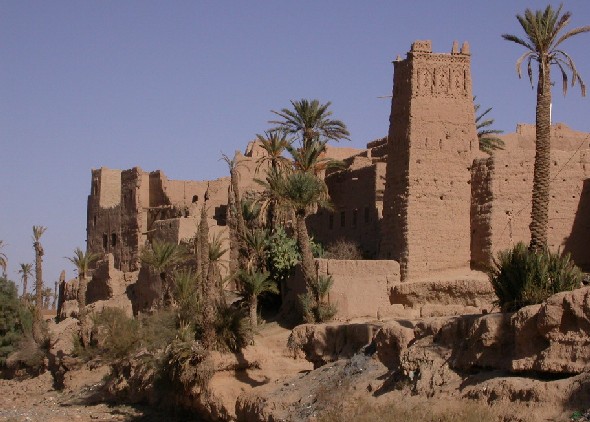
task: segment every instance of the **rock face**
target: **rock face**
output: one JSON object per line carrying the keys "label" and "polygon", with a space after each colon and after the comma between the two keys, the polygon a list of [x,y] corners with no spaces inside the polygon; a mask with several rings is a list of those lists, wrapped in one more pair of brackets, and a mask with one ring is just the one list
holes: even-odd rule
{"label": "rock face", "polygon": [[551,297],[543,304],[529,306],[511,314],[498,313],[481,316],[464,316],[452,319],[442,327],[435,340],[439,344],[453,350],[450,364],[454,369],[469,370],[487,368],[506,370],[513,372],[541,372],[553,374],[579,374],[590,370],[590,356],[587,351],[590,344],[590,286],[572,291],[559,293]]}

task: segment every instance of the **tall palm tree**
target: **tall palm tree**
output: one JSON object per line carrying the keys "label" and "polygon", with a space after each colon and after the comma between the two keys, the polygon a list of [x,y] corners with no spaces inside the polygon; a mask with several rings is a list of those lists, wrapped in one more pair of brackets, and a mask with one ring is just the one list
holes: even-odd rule
{"label": "tall palm tree", "polygon": [[253,271],[255,272],[241,271],[239,275],[242,287],[248,301],[251,326],[255,328],[258,324],[257,316],[258,298],[261,294],[268,292],[278,294],[279,292],[278,288],[275,282],[269,278],[270,274],[267,272]]}
{"label": "tall palm tree", "polygon": [[297,241],[301,254],[301,262],[303,275],[306,282],[309,286],[313,283],[316,277],[311,243],[305,220],[312,210],[319,206],[330,208],[329,198],[325,183],[312,173],[302,172],[296,172],[292,173],[288,173],[279,177],[269,186],[280,201],[282,205],[290,208],[294,211],[296,222]]}
{"label": "tall palm tree", "polygon": [[[479,114],[480,104],[474,104],[475,114],[475,122],[479,147],[480,150],[491,155],[494,150],[504,149],[504,141],[495,136],[504,132],[501,130],[490,128],[494,123],[494,119],[485,117],[491,112],[492,108],[490,107],[481,113]],[[477,97],[473,97],[474,101]]]}
{"label": "tall palm tree", "polygon": [[328,110],[332,102],[322,104],[316,99],[312,100],[302,99],[298,101],[291,100],[292,110],[284,108],[279,111],[270,110],[282,119],[268,122],[273,124],[277,124],[277,129],[281,129],[288,133],[298,135],[300,138],[302,148],[306,148],[317,140],[332,140],[349,139],[350,134],[345,125],[342,121],[330,119],[332,112]]}
{"label": "tall palm tree", "polygon": [[567,12],[561,13],[562,5],[555,11],[550,4],[543,10],[533,11],[527,8],[524,15],[515,15],[525,34],[524,38],[509,34],[501,35],[504,39],[523,46],[527,51],[516,61],[516,69],[519,77],[523,76],[521,70],[522,64],[526,61],[529,80],[533,86],[533,61],[537,62],[536,142],[536,152],[534,166],[531,220],[530,227],[531,237],[530,250],[539,251],[547,246],[548,209],[550,182],[550,170],[551,66],[555,65],[561,71],[563,93],[566,94],[568,85],[568,72],[571,76],[571,85],[580,84],[581,94],[585,96],[585,85],[571,57],[562,48],[562,43],[568,39],[578,34],[590,31],[590,26],[584,26],[566,31],[566,27],[570,23],[571,13]]}
{"label": "tall palm tree", "polygon": [[33,266],[31,263],[21,263],[19,264],[20,268],[18,271],[19,274],[21,274],[21,278],[23,282],[23,287],[22,298],[26,298],[28,282],[28,277],[33,276],[32,272]]}
{"label": "tall palm tree", "polygon": [[33,325],[32,329],[35,342],[40,345],[45,341],[46,337],[43,331],[42,326],[43,286],[42,265],[44,250],[40,242],[42,236],[46,230],[46,227],[42,226],[33,226],[33,247],[35,251],[35,316],[33,320]]}
{"label": "tall palm tree", "polygon": [[187,255],[186,251],[183,246],[174,243],[164,242],[153,240],[149,247],[144,250],[141,256],[141,261],[159,274],[163,290],[161,299],[163,304],[169,304],[172,298],[172,286],[169,285],[168,274],[169,270],[177,265],[186,259]]}
{"label": "tall palm tree", "polygon": [[42,307],[42,298],[43,300],[42,292],[43,288],[42,265],[44,253],[44,250],[40,242],[42,236],[46,230],[46,227],[42,226],[33,226],[33,245],[35,252],[35,273],[36,283],[35,287],[36,295],[36,308],[41,311]]}
{"label": "tall palm tree", "polygon": [[77,296],[79,309],[79,313],[82,315],[84,313],[84,309],[86,305],[86,296],[88,281],[88,274],[90,266],[101,256],[99,254],[91,252],[84,252],[81,248],[77,247],[74,251],[73,257],[66,257],[76,268],[78,275],[78,292]]}
{"label": "tall palm tree", "polygon": [[4,278],[5,276],[6,278],[6,273],[8,262],[8,261],[7,257],[5,253],[1,252],[5,245],[3,240],[0,240],[0,268],[2,268]]}

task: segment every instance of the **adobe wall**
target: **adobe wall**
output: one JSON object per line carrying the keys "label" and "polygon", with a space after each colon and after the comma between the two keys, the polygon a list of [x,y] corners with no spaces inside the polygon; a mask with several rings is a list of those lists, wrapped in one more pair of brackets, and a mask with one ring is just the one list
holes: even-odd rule
{"label": "adobe wall", "polygon": [[466,42],[460,50],[455,42],[451,54],[433,54],[430,41],[415,41],[405,60],[394,61],[394,84],[388,141],[389,145],[382,229],[381,257],[400,261],[402,281],[444,269],[468,267],[470,259],[470,231],[471,165],[478,150],[470,72],[470,52]]}
{"label": "adobe wall", "polygon": [[113,253],[116,267],[124,271],[132,271],[137,269],[138,265],[137,255],[139,247],[142,243],[142,233],[146,230],[145,220],[142,216],[143,199],[148,187],[148,181],[141,169],[135,168],[125,171],[103,168],[96,170],[92,170],[92,184],[91,193],[88,198],[87,215],[87,247],[88,251],[100,254]]}
{"label": "adobe wall", "polygon": [[[503,137],[506,149],[495,152],[493,158],[475,162],[473,172],[489,173],[490,177],[474,181],[474,191],[491,191],[492,199],[488,200],[481,218],[485,223],[475,232],[474,243],[481,243],[488,246],[483,248],[481,256],[474,255],[474,259],[490,262],[492,257],[500,250],[508,248],[520,241],[528,243],[530,239],[529,224],[530,222],[535,130],[533,125],[520,125],[515,133]],[[584,269],[590,272],[590,248],[588,242],[590,235],[590,134],[574,131],[562,124],[552,126],[551,169],[548,240],[549,246],[552,250],[570,252],[576,263]]]}
{"label": "adobe wall", "polygon": [[366,257],[375,258],[379,251],[380,228],[386,164],[382,162],[375,162],[366,156],[359,155],[352,158],[349,167],[344,170],[329,174],[325,179],[333,206],[333,210],[321,209],[315,214],[307,218],[308,226],[313,236],[325,246],[339,239],[344,239],[356,242]]}
{"label": "adobe wall", "polygon": [[[328,297],[328,302],[335,305],[337,309],[336,319],[346,320],[359,317],[383,318],[383,317],[399,315],[399,309],[390,304],[390,292],[394,285],[400,284],[399,265],[396,261],[384,260],[337,260],[315,259],[316,271],[319,276],[332,276],[334,282]],[[283,297],[284,310],[297,301],[297,295],[305,292],[305,283],[301,272],[296,272],[295,276],[291,277],[283,289],[286,293]]]}

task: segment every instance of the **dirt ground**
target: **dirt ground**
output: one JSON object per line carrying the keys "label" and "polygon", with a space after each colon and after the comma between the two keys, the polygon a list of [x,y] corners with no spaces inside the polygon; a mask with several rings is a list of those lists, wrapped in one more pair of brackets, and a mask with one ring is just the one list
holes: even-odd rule
{"label": "dirt ground", "polygon": [[[386,381],[387,369],[373,357],[360,354],[351,359],[330,363],[313,371],[313,364],[302,359],[295,359],[286,346],[290,330],[271,322],[262,326],[253,346],[246,348],[242,356],[247,361],[257,363],[244,371],[224,370],[216,373],[210,386],[218,402],[232,414],[237,398],[244,393],[257,395],[262,398],[261,407],[255,406],[253,415],[240,414],[250,420],[268,420],[269,416],[292,421],[323,420],[327,421],[354,420],[362,421],[385,420],[433,420],[420,417],[421,412],[427,415],[438,409],[443,413],[465,406],[459,398],[468,391],[459,394],[454,385],[434,397],[415,396]],[[60,392],[54,389],[51,373],[21,381],[0,379],[0,421],[80,422],[101,421],[141,421],[146,422],[167,421],[176,422],[202,420],[192,414],[175,414],[144,406],[113,404],[105,403],[100,387],[109,367],[103,366],[93,369],[86,368],[67,374],[66,388]],[[520,388],[517,379],[510,377],[477,382],[469,395],[481,396],[478,402],[469,401],[475,413],[506,421],[569,421],[573,410],[566,412],[551,408],[551,400],[517,404],[506,400],[487,400],[494,394],[509,396],[520,392],[540,392],[540,398],[563,389],[576,379],[557,380],[547,383],[527,380]],[[488,421],[484,416],[461,417],[458,412],[454,417],[439,420],[452,421]],[[588,421],[588,411],[574,420]],[[583,404],[576,409],[587,409],[587,403]],[[374,419],[375,411],[381,415]]]}
{"label": "dirt ground", "polygon": [[99,402],[101,398],[97,391],[97,385],[88,385],[76,392],[68,390],[64,391],[57,391],[52,387],[53,380],[51,374],[46,373],[38,377],[21,381],[0,379],[0,421],[21,422],[21,421],[62,422],[119,421],[155,422],[160,421],[200,421],[188,415],[177,415],[165,414],[154,409],[140,406],[112,405]]}

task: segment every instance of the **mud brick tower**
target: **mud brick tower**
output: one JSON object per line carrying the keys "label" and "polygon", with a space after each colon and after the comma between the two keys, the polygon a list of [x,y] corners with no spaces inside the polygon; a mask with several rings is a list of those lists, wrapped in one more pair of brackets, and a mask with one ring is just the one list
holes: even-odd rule
{"label": "mud brick tower", "polygon": [[398,59],[394,63],[394,81],[388,140],[388,154],[380,258],[399,260],[402,280],[414,279],[434,271],[468,267],[470,260],[470,168],[478,149],[474,115],[469,46],[465,42],[460,49],[455,41],[450,54],[433,54],[430,41],[415,41],[405,60]]}

